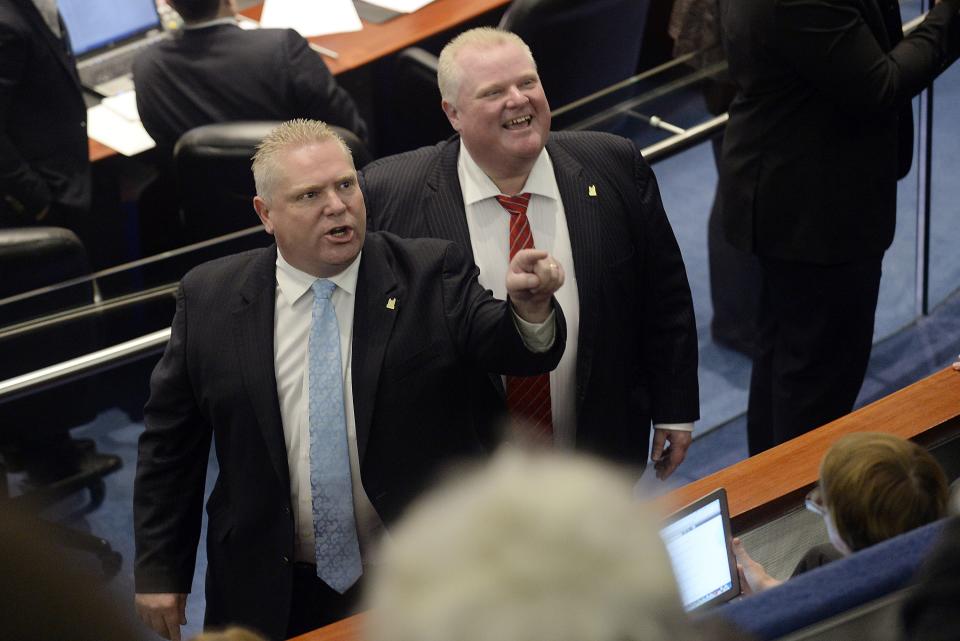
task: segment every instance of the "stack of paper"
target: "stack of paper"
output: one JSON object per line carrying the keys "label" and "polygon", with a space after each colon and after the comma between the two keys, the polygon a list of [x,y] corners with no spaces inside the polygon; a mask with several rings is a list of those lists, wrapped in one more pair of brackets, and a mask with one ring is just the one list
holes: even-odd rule
{"label": "stack of paper", "polygon": [[87,110],[87,129],[89,137],[100,142],[126,156],[131,156],[154,147],[155,143],[142,126],[136,107],[136,96],[134,91],[128,91],[117,95],[106,98],[99,104]]}
{"label": "stack of paper", "polygon": [[383,8],[401,13],[411,13],[434,1],[432,0],[363,0],[366,2]]}
{"label": "stack of paper", "polygon": [[352,0],[331,0],[315,1],[293,0],[265,0],[259,25],[268,28],[293,28],[306,38],[309,37],[336,33],[358,31],[362,29],[362,24],[354,6]]}

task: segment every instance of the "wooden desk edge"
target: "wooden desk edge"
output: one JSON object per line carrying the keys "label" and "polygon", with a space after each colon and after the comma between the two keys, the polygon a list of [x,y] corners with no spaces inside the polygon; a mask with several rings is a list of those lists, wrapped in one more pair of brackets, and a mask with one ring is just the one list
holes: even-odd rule
{"label": "wooden desk edge", "polygon": [[[736,525],[757,524],[765,518],[775,516],[775,511],[785,504],[795,505],[795,500],[817,479],[820,460],[831,444],[843,434],[861,431],[881,431],[895,434],[906,438],[928,440],[960,431],[960,373],[947,368],[852,413],[782,445],[675,490],[662,497],[662,506],[671,510],[681,507],[720,486],[727,488],[731,512]],[[290,641],[362,641],[363,613],[297,637]],[[776,482],[757,482],[765,475],[772,477]]]}
{"label": "wooden desk edge", "polygon": [[932,440],[960,430],[960,373],[946,368],[828,424],[763,453],[745,460],[670,492],[661,499],[661,507],[669,511],[677,509],[719,487],[726,487],[735,531],[740,531],[774,516],[785,507],[795,506],[800,497],[817,481],[820,461],[827,450],[840,436],[851,432],[872,431],[887,432],[909,439]]}

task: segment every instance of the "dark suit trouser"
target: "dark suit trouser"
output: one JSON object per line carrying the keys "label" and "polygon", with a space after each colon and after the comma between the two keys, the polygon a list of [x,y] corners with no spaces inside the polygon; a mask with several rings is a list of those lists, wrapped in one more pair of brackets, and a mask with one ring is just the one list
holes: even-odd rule
{"label": "dark suit trouser", "polygon": [[291,609],[286,638],[297,636],[348,617],[356,613],[359,606],[359,598],[362,591],[363,578],[342,595],[332,589],[316,576],[316,566],[311,564],[295,563]]}
{"label": "dark suit trouser", "polygon": [[862,384],[870,354],[881,272],[882,255],[874,258],[838,265],[821,265],[761,258],[763,277],[757,354],[754,359],[747,419],[749,451],[753,455],[804,433],[850,412]]}

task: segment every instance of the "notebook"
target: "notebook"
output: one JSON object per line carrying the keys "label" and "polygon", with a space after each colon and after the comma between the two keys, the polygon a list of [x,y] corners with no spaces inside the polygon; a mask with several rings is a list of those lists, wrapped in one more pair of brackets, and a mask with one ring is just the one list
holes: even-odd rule
{"label": "notebook", "polygon": [[689,611],[728,601],[741,594],[735,559],[732,548],[729,511],[725,489],[719,488],[671,515],[659,532],[666,546],[677,581],[683,606]]}
{"label": "notebook", "polygon": [[132,88],[132,66],[134,58],[145,48],[170,35],[163,29],[164,22],[155,0],[59,0],[59,10],[69,32],[73,50],[77,60],[77,67],[82,86],[103,96],[115,95]]}

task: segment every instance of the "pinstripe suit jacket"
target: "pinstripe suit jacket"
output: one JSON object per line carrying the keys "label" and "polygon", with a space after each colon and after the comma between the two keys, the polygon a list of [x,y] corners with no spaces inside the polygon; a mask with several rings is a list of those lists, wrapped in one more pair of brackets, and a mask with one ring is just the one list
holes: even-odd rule
{"label": "pinstripe suit jacket", "polygon": [[[663,208],[655,177],[631,141],[620,137],[595,132],[552,132],[546,147],[552,161],[565,211],[579,293],[580,315],[576,379],[577,447],[641,466],[646,463],[651,419],[657,423],[690,422],[699,418],[697,367],[697,337],[690,291],[679,248]],[[372,227],[409,237],[429,236],[454,240],[472,254],[457,170],[458,136],[437,145],[378,160],[364,168],[361,179]],[[504,400],[498,376],[476,382],[487,404],[503,409]],[[591,196],[589,186],[595,186],[596,196]]]}
{"label": "pinstripe suit jacket", "polygon": [[[204,483],[211,437],[215,437],[219,475],[208,503],[206,625],[244,624],[276,640],[284,636],[290,607],[294,532],[287,458],[274,368],[275,248],[256,250],[207,263],[188,274],[180,285],[171,339],[151,379],[151,396],[145,408],[146,428],[140,439],[134,501],[136,548],[135,578],[138,592],[190,592],[200,528]],[[484,453],[482,412],[471,405],[467,392],[468,374],[475,368],[523,375],[551,370],[559,362],[565,340],[565,326],[560,312],[554,349],[537,355],[524,348],[506,304],[493,298],[476,282],[476,270],[454,244],[435,240],[403,240],[387,234],[367,234],[359,271],[352,348],[352,377],[357,440],[363,487],[387,526],[450,459]]]}

